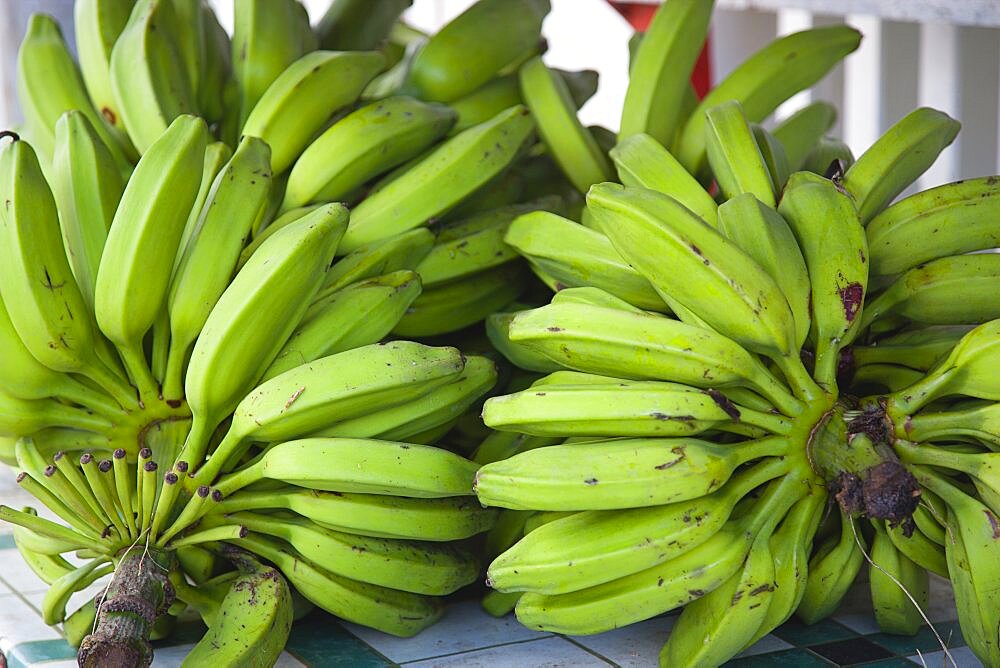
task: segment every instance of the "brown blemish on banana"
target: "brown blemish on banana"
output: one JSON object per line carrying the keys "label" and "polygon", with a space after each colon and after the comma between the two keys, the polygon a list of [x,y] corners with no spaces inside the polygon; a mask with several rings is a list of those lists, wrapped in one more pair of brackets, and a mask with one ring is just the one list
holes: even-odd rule
{"label": "brown blemish on banana", "polygon": [[661,412],[653,412],[649,415],[656,420],[661,421],[676,421],[689,422],[695,420],[694,415],[682,415],[674,416],[665,414]]}
{"label": "brown blemish on banana", "polygon": [[986,515],[992,529],[992,538],[996,540],[1000,539],[1000,523],[995,515],[988,509],[984,509],[983,511]]}
{"label": "brown blemish on banana", "polygon": [[675,459],[653,467],[658,470],[665,470],[671,468],[685,459],[684,447],[680,446],[675,447],[670,451],[679,456]]}
{"label": "brown blemish on banana", "polygon": [[742,415],[733,402],[720,391],[714,389],[710,389],[705,392],[733,421],[739,421]]}
{"label": "brown blemish on banana", "polygon": [[841,300],[844,310],[846,319],[849,323],[853,322],[855,318],[860,310],[864,295],[864,288],[860,283],[854,282],[842,288],[837,288],[838,294]]}
{"label": "brown blemish on banana", "polygon": [[303,386],[298,388],[284,404],[284,410],[289,409],[295,402],[304,392],[306,388]]}
{"label": "brown blemish on banana", "polygon": [[589,485],[594,485],[598,484],[598,480],[595,478],[591,478],[584,480],[584,484]]}

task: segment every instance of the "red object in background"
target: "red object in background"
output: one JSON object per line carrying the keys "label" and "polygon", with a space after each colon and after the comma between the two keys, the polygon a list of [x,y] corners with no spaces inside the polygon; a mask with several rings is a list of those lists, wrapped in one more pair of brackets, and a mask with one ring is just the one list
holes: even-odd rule
{"label": "red object in background", "polygon": [[[638,31],[646,30],[658,6],[650,3],[622,2],[609,0],[610,4]],[[706,43],[695,65],[691,79],[699,98],[703,97],[710,88],[710,77],[709,44],[706,39]]]}

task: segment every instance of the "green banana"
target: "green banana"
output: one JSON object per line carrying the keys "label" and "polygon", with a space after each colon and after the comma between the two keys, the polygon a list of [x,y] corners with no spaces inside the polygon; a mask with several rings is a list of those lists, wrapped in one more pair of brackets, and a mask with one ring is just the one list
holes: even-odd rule
{"label": "green banana", "polygon": [[[259,137],[271,147],[271,171],[276,175],[286,171],[333,114],[356,101],[367,83],[380,71],[384,63],[383,54],[368,51],[358,52],[313,51],[304,55],[292,63],[269,85],[248,115],[242,127],[242,134]],[[261,4],[268,5],[271,0],[261,0]]]}
{"label": "green banana", "polygon": [[730,199],[742,193],[752,194],[765,205],[773,208],[776,204],[776,193],[781,185],[774,182],[760,147],[738,100],[731,100],[705,110],[705,142],[708,161],[714,176],[724,197]]}
{"label": "green banana", "polygon": [[766,529],[756,536],[741,568],[717,588],[686,605],[677,620],[666,643],[660,653],[660,665],[719,666],[733,656],[757,634],[766,617],[774,598],[775,590],[775,565],[770,545],[772,531]]}
{"label": "green banana", "polygon": [[931,470],[921,468],[915,472],[920,483],[940,497],[947,505],[946,525],[947,535],[945,546],[949,576],[953,584],[961,629],[966,641],[976,654],[986,665],[1000,661],[1000,643],[996,635],[996,621],[1000,615],[1000,599],[994,586],[998,547],[997,532],[998,519],[990,509],[943,480]]}
{"label": "green banana", "polygon": [[912,561],[903,553],[898,550],[882,522],[874,522],[875,534],[872,543],[870,556],[872,563],[869,575],[873,612],[882,632],[913,636],[924,623],[923,610],[928,606],[929,582],[927,571]]}
{"label": "green banana", "polygon": [[160,137],[148,147],[126,187],[110,228],[98,272],[95,287],[95,314],[101,330],[116,346],[134,383],[143,395],[158,395],[157,384],[150,371],[143,350],[143,338],[159,315],[167,300],[171,272],[186,219],[197,194],[206,146],[207,128],[202,119],[187,115],[178,117]]}
{"label": "green banana", "polygon": [[229,35],[221,25],[214,11],[208,6],[202,3],[198,8],[201,13],[201,32],[199,48],[199,55],[202,65],[196,92],[198,108],[208,122],[218,127],[219,136],[229,137],[231,130],[235,125],[235,115],[240,110],[227,108],[229,101],[236,97],[237,91],[236,83],[232,77],[231,42]]}
{"label": "green banana", "polygon": [[351,223],[342,245],[342,252],[351,252],[363,246],[429,223],[431,219],[441,215],[481,187],[510,164],[532,132],[534,123],[527,109],[516,106],[502,112],[488,121],[464,131],[442,143],[404,173],[364,200],[351,213]]}
{"label": "green banana", "polygon": [[824,101],[815,101],[800,109],[777,124],[772,130],[772,134],[784,148],[790,171],[802,170],[807,156],[832,127],[837,120],[837,109],[831,104]]}
{"label": "green banana", "polygon": [[84,564],[67,572],[51,583],[42,600],[40,609],[44,623],[51,625],[60,623],[66,618],[66,606],[72,594],[85,588],[114,570],[114,566],[103,559],[90,559]]}
{"label": "green banana", "polygon": [[508,331],[511,341],[525,346],[570,369],[622,378],[672,381],[703,388],[723,388],[735,385],[749,387],[792,415],[798,411],[797,403],[755,357],[729,339],[711,331],[654,315],[624,311],[620,309],[573,303],[555,303],[548,306],[519,313],[511,322]]}
{"label": "green banana", "polygon": [[788,425],[779,419],[732,403],[718,391],[704,391],[684,385],[651,381],[627,381],[610,379],[607,384],[592,385],[556,384],[537,385],[524,391],[488,399],[483,410],[483,418],[488,427],[506,431],[515,431],[535,436],[654,437],[692,436],[711,429],[726,430],[729,423],[739,422],[764,428],[787,429]]}
{"label": "green banana", "polygon": [[648,280],[625,262],[606,236],[553,213],[539,211],[519,216],[510,226],[504,239],[533,265],[541,269],[548,278],[557,282],[558,290],[567,287],[592,286],[605,290],[641,308],[662,311],[669,310]]}
{"label": "green banana", "polygon": [[917,370],[904,366],[892,364],[876,364],[859,365],[853,372],[851,386],[853,392],[855,388],[866,388],[870,387],[877,388],[866,392],[897,392],[909,387],[923,378],[924,374]]}
{"label": "green banana", "polygon": [[268,380],[293,368],[319,358],[376,343],[389,333],[420,293],[421,283],[419,275],[407,270],[400,270],[386,275],[360,281],[331,294],[328,298],[314,303],[306,313],[302,322],[262,376],[262,380]]}
{"label": "green banana", "polygon": [[278,541],[254,535],[241,540],[240,545],[277,565],[293,587],[318,607],[347,621],[362,624],[386,633],[403,637],[412,636],[439,619],[443,611],[440,603],[433,598],[360,582],[331,573],[299,555]]}
{"label": "green banana", "polygon": [[315,300],[321,302],[329,298],[333,293],[361,280],[401,270],[413,270],[431,250],[434,244],[434,235],[427,228],[418,228],[361,247],[341,258],[331,267]]}
{"label": "green banana", "polygon": [[101,392],[82,383],[68,374],[59,373],[40,363],[23,343],[12,323],[6,308],[0,298],[0,345],[5,353],[0,359],[0,393],[23,400],[34,400],[56,397],[87,407],[104,415],[114,415],[119,409],[115,401]]}
{"label": "green banana", "polygon": [[108,419],[94,415],[83,409],[71,407],[52,399],[20,399],[0,392],[0,433],[7,436],[31,435],[43,429],[60,426],[79,430],[101,432],[111,429],[112,424]]}
{"label": "green banana", "polygon": [[448,429],[458,417],[496,384],[497,370],[493,360],[479,356],[467,356],[461,374],[456,378],[406,402],[351,419],[338,422],[313,435],[322,436],[371,438],[433,444],[438,439],[416,440],[424,433],[437,428]]}
{"label": "green banana", "polygon": [[913,384],[890,395],[886,400],[887,415],[894,420],[902,416],[913,414],[936,399],[953,394],[959,394],[992,401],[1000,401],[1000,387],[993,372],[1000,360],[1000,339],[1000,320],[993,320],[978,326],[963,337],[944,360]]}
{"label": "green banana", "polygon": [[464,368],[465,358],[456,348],[435,347],[404,341],[372,344],[316,359],[282,373],[259,385],[236,406],[228,432],[213,453],[211,460],[196,477],[207,485],[245,442],[278,442],[307,435],[341,421],[365,415],[372,411],[372,406],[389,407],[414,399],[441,385],[456,379]]}
{"label": "green banana", "polygon": [[957,136],[961,124],[942,112],[926,107],[913,111],[895,124],[878,140],[862,154],[843,175],[843,188],[855,201],[861,222],[866,225],[901,192],[921,175],[936,160],[938,156]]}
{"label": "green banana", "polygon": [[57,208],[34,151],[26,142],[18,140],[0,151],[0,182],[7,204],[0,212],[0,294],[14,328],[24,345],[39,362],[55,371],[82,374],[95,382],[124,407],[134,407],[136,402],[132,388],[103,361],[95,349],[102,341],[67,261],[59,228]]}
{"label": "green banana", "polygon": [[918,527],[913,529],[911,534],[907,536],[902,526],[893,527],[887,523],[885,528],[891,541],[900,554],[904,556],[918,566],[944,578],[948,578],[948,570],[945,553],[941,545],[929,538]]}
{"label": "green banana", "polygon": [[315,27],[321,48],[333,50],[365,50],[377,48],[390,37],[391,30],[405,10],[412,5],[412,0],[390,0],[372,4],[364,0],[333,0]]}
{"label": "green banana", "polygon": [[705,167],[706,154],[705,131],[706,120],[705,111],[727,100],[739,100],[749,122],[759,123],[783,102],[796,93],[811,86],[819,80],[842,59],[858,47],[861,37],[859,31],[846,26],[831,26],[807,30],[779,38],[758,51],[738,66],[707,94],[694,110],[675,141],[673,153],[691,174],[699,175]]}
{"label": "green banana", "polygon": [[832,390],[835,386],[836,370],[840,350],[851,342],[863,328],[863,306],[868,288],[868,248],[866,238],[853,204],[832,181],[804,172],[797,172],[790,177],[777,210],[788,223],[798,241],[810,279],[812,322],[816,340],[816,369],[814,375],[820,385]]}
{"label": "green banana", "polygon": [[[202,210],[218,174],[231,158],[233,151],[228,145],[220,141],[208,143],[206,149],[201,174],[201,179],[197,195],[188,215],[178,248],[181,251],[186,248],[197,224],[200,219]],[[183,257],[183,252],[177,252],[174,262],[173,272],[175,272]]]}
{"label": "green banana", "polygon": [[[588,206],[623,257],[648,278],[660,294],[671,297],[715,329],[751,351],[769,355],[789,373],[804,375],[799,358],[795,345],[794,321],[788,304],[775,281],[751,258],[675,200],[658,192],[600,183],[588,193]],[[669,271],[664,265],[669,257]]]}
{"label": "green banana", "polygon": [[238,89],[239,126],[243,126],[257,104],[272,83],[294,62],[315,48],[315,44],[309,44],[301,37],[309,29],[309,18],[305,8],[298,0],[242,0],[234,4],[233,31],[231,50],[232,76]]}
{"label": "green banana", "polygon": [[[413,61],[404,88],[422,99],[441,102],[449,102],[467,95],[491,79],[507,66],[527,52],[537,49],[543,19],[550,9],[548,0],[481,0],[440,29],[417,54]],[[498,29],[503,34],[502,38],[496,39]]]}
{"label": "green banana", "polygon": [[810,172],[820,176],[830,177],[841,174],[849,168],[855,161],[854,156],[849,146],[841,140],[833,137],[822,137],[806,157],[801,167],[802,171]]}
{"label": "green banana", "polygon": [[872,273],[876,276],[889,276],[904,272],[931,260],[972,251],[991,249],[1000,245],[1000,231],[995,222],[1000,211],[1000,179],[990,176],[951,183],[924,191],[903,199],[888,207],[872,219],[866,230],[871,251]]}
{"label": "green banana", "polygon": [[24,38],[18,51],[16,84],[18,96],[25,118],[24,133],[47,165],[53,154],[55,143],[55,125],[65,111],[77,110],[87,118],[120,167],[124,168],[127,163],[122,147],[101,115],[95,109],[89,97],[82,77],[58,25],[51,16],[39,12],[31,15]]}
{"label": "green banana", "polygon": [[301,555],[332,573],[360,581],[419,594],[438,595],[448,594],[472,582],[478,575],[478,562],[471,553],[456,547],[431,543],[359,536],[327,529],[307,519],[274,515],[264,516],[251,513],[236,513],[222,516],[222,521],[236,521],[251,530],[279,538],[287,542]]}
{"label": "green banana", "polygon": [[428,287],[464,278],[477,272],[504,264],[516,258],[518,254],[506,243],[505,234],[510,228],[513,221],[531,212],[561,210],[562,199],[557,196],[547,196],[528,202],[503,206],[443,225],[438,231],[434,246],[415,268],[424,285]]}
{"label": "green banana", "polygon": [[563,172],[580,192],[586,192],[591,185],[611,179],[611,165],[592,134],[580,122],[576,114],[576,107],[565,82],[560,75],[548,69],[539,55],[520,67],[519,76],[522,97],[537,122],[539,134]]}
{"label": "green banana", "polygon": [[625,94],[618,138],[622,141],[636,134],[645,133],[664,145],[670,144],[685,120],[685,96],[689,89],[689,77],[706,39],[714,2],[701,0],[672,1],[662,5],[654,15],[631,61],[628,87]]}
{"label": "green banana", "polygon": [[523,103],[520,91],[520,85],[517,75],[507,75],[492,79],[468,94],[460,98],[450,102],[448,106],[456,113],[457,119],[451,129],[449,134],[455,134],[483,122],[488,120],[505,109]]}
{"label": "green banana", "polygon": [[195,89],[187,67],[176,65],[184,59],[180,43],[182,30],[178,23],[177,9],[173,0],[137,0],[128,20],[111,52],[110,66],[112,95],[130,139],[139,153],[143,154],[167,129],[178,116],[196,113]]}
{"label": "green banana", "polygon": [[178,253],[181,257],[173,274],[166,300],[170,330],[170,344],[162,390],[164,397],[173,398],[183,396],[183,370],[192,345],[205,324],[213,308],[228,285],[254,222],[265,205],[270,185],[270,150],[264,142],[254,137],[244,137],[228,162],[215,178],[185,247]]}
{"label": "green banana", "polygon": [[523,594],[516,606],[517,619],[530,628],[573,634],[592,634],[620,627],[658,615],[690,602],[721,585],[740,569],[758,531],[774,516],[781,517],[805,489],[796,490],[802,483],[789,477],[786,482],[776,480],[741,519],[731,521],[706,541],[676,558],[637,573],[596,586],[565,594],[545,595],[532,592]]}
{"label": "green banana", "polygon": [[[316,490],[378,494],[424,498],[472,495],[472,485],[477,465],[453,453],[434,447],[368,439],[311,438],[285,442],[270,447],[260,459],[246,467],[220,479],[216,486],[224,496],[262,479],[273,479]],[[323,460],[327,464],[317,471],[316,462]]]}
{"label": "green banana", "polygon": [[724,483],[738,466],[757,458],[783,454],[788,448],[788,442],[781,436],[742,443],[737,447],[689,438],[654,439],[648,438],[622,439],[545,447],[528,451],[482,467],[476,475],[474,490],[482,503],[515,509],[565,510],[599,510],[651,506],[694,498],[713,492]]}
{"label": "green banana", "polygon": [[907,440],[919,443],[933,441],[945,441],[963,437],[970,437],[993,448],[1000,446],[1000,404],[991,403],[986,405],[963,409],[955,409],[932,412],[926,410],[897,419],[895,424],[896,432]]}
{"label": "green banana", "polygon": [[187,655],[181,665],[187,667],[201,666],[208,662],[218,665],[267,667],[274,664],[282,652],[291,630],[293,610],[289,584],[275,568],[264,565],[248,555],[229,556],[235,560],[241,571],[231,583],[225,596],[220,603],[216,623],[209,626],[208,630]]}
{"label": "green banana", "polygon": [[632,187],[642,187],[658,191],[672,197],[696,214],[709,225],[716,226],[716,214],[718,206],[710,194],[687,171],[665,147],[650,136],[643,133],[637,133],[621,140],[609,153],[615,165],[621,184]]}
{"label": "green banana", "polygon": [[489,586],[502,591],[531,591],[546,594],[556,594],[579,590],[633,574],[680,556],[704,543],[724,527],[736,503],[754,488],[784,473],[788,468],[776,460],[768,460],[736,475],[720,489],[709,495],[664,505],[615,511],[592,510],[576,513],[536,528],[494,559],[488,570]]}
{"label": "green banana", "polygon": [[949,354],[959,340],[973,328],[966,325],[934,326],[902,332],[898,334],[880,339],[875,346],[855,346],[850,349],[850,354],[857,365],[862,366],[870,364],[898,364],[925,371],[931,369],[944,357]]}
{"label": "green banana", "polygon": [[37,552],[25,543],[42,538],[23,527],[15,526],[13,533],[14,543],[21,557],[32,572],[47,585],[51,585],[64,576],[74,571],[75,567],[69,562],[58,554],[49,554]]}
{"label": "green banana", "polygon": [[758,124],[753,124],[751,128],[756,142],[768,171],[775,193],[780,195],[792,170],[789,165],[788,158],[783,146],[768,130]]}
{"label": "green banana", "polygon": [[808,566],[808,579],[796,614],[805,624],[813,624],[825,618],[834,612],[859,572],[867,549],[864,538],[856,526],[856,520],[840,512],[840,535],[833,535],[820,545],[810,559]]}
{"label": "green banana", "polygon": [[993,254],[973,254],[944,257],[927,262],[905,272],[867,305],[861,319],[861,328],[866,328],[876,321],[887,316],[902,316],[913,322],[930,325],[977,324],[1000,316],[991,295],[991,291],[1000,276],[1000,256]]}
{"label": "green banana", "polygon": [[800,350],[805,343],[811,326],[810,299],[810,279],[802,253],[792,229],[781,215],[748,192],[731,198],[718,208],[718,228],[723,235],[735,244],[767,271],[784,295],[793,315],[795,327],[795,345]]}
{"label": "green banana", "polygon": [[60,226],[68,260],[81,293],[89,307],[93,309],[96,280],[107,235],[124,190],[124,182],[111,154],[83,113],[73,110],[60,117],[55,126],[55,146],[50,174],[53,192],[59,210]]}
{"label": "green banana", "polygon": [[319,525],[339,531],[358,535],[440,542],[464,539],[490,529],[497,518],[497,510],[484,508],[474,499],[467,497],[450,497],[435,499],[412,498],[392,496],[318,491],[286,486],[279,490],[271,491],[244,490],[228,496],[216,506],[215,512],[224,513],[253,510],[286,509],[308,518]]}
{"label": "green banana", "polygon": [[135,157],[112,88],[110,64],[113,47],[128,22],[135,0],[81,0],[74,4],[74,27],[79,66],[90,100],[108,124],[130,159]]}
{"label": "green banana", "polygon": [[787,621],[794,613],[804,595],[808,577],[808,563],[814,538],[826,507],[827,495],[820,485],[810,486],[810,494],[797,501],[770,538],[770,548],[775,570],[774,589],[769,596],[771,600],[758,630],[744,647],[748,647]]}
{"label": "green banana", "polygon": [[426,289],[413,303],[393,329],[393,334],[406,337],[427,337],[456,331],[479,322],[492,313],[502,308],[520,295],[527,283],[527,270],[518,263],[508,263],[498,267],[480,272],[456,281]]}
{"label": "green banana", "polygon": [[498,312],[489,315],[485,321],[487,336],[492,346],[509,361],[517,367],[525,370],[546,373],[557,371],[561,366],[527,347],[516,343],[510,340],[508,333],[509,326],[517,312]]}
{"label": "green banana", "polygon": [[67,616],[63,622],[63,632],[69,645],[74,648],[79,648],[84,638],[92,632],[97,618],[97,606],[95,598],[91,598],[75,611]]}
{"label": "green banana", "polygon": [[326,205],[282,229],[270,237],[247,262],[223,293],[209,315],[192,352],[185,380],[185,396],[193,414],[192,426],[180,458],[190,462],[202,462],[212,432],[257,382],[291,335],[321,284],[346,226],[347,212],[341,204]]}
{"label": "green banana", "polygon": [[455,112],[443,105],[429,104],[404,96],[396,96],[374,102],[355,111],[335,123],[308,146],[297,159],[289,175],[282,208],[286,210],[315,202],[340,200],[373,178],[419,155],[446,134],[457,118]]}

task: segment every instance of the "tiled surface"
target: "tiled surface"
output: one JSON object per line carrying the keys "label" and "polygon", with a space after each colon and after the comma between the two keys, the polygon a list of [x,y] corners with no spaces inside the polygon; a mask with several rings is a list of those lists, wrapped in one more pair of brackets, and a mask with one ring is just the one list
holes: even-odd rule
{"label": "tiled surface", "polygon": [[[342,624],[323,612],[315,612],[297,623],[278,665],[282,668],[309,666],[328,668],[380,668],[399,665],[409,668],[520,668],[604,666],[639,668],[657,665],[658,654],[673,625],[674,616],[661,617],[595,636],[565,637],[535,632],[520,626],[512,616],[496,620],[481,611],[475,599],[456,602],[438,624],[414,638],[403,640],[351,624]],[[880,634],[871,617],[866,585],[858,583],[836,616],[809,627],[791,620],[726,665],[736,668],[823,667],[860,664],[868,668],[892,668],[922,665],[932,668],[947,665],[935,636],[926,628],[912,638]],[[57,629],[44,625],[39,610],[46,586],[23,564],[4,526],[0,524],[0,651],[6,656],[9,668],[69,668],[76,665],[74,654]],[[960,668],[981,666],[961,638],[947,582],[932,579],[931,598],[928,614]],[[179,626],[170,640],[156,643],[155,668],[177,667],[201,632],[196,625]],[[0,464],[0,504],[25,505],[8,471]],[[100,582],[72,598],[68,610],[72,610],[100,588]]]}

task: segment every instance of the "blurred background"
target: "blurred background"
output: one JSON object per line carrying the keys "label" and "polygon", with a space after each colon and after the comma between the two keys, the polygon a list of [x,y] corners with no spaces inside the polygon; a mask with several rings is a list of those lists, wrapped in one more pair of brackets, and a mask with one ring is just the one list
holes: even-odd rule
{"label": "blurred background", "polygon": [[[794,98],[777,111],[779,119],[814,99],[827,99],[843,110],[834,131],[859,155],[890,125],[917,106],[933,106],[959,119],[964,127],[958,139],[918,183],[920,189],[968,176],[1000,172],[1000,0],[817,0],[718,0],[707,57],[709,78],[716,83],[733,67],[774,37],[813,26],[847,21],[865,34],[862,47],[815,88]],[[552,10],[543,26],[549,49],[544,58],[550,66],[572,69],[590,68],[600,72],[600,90],[580,111],[584,124],[599,124],[616,131],[627,80],[627,41],[634,29],[625,16],[642,28],[657,2],[609,2],[605,0],[551,0]],[[18,119],[13,73],[17,47],[31,11],[46,11],[58,18],[72,47],[72,0],[0,0],[0,128],[11,127]],[[474,0],[416,0],[403,17],[415,27],[432,32],[462,11]],[[225,28],[232,28],[233,0],[210,0]],[[302,0],[316,22],[330,0]]]}

